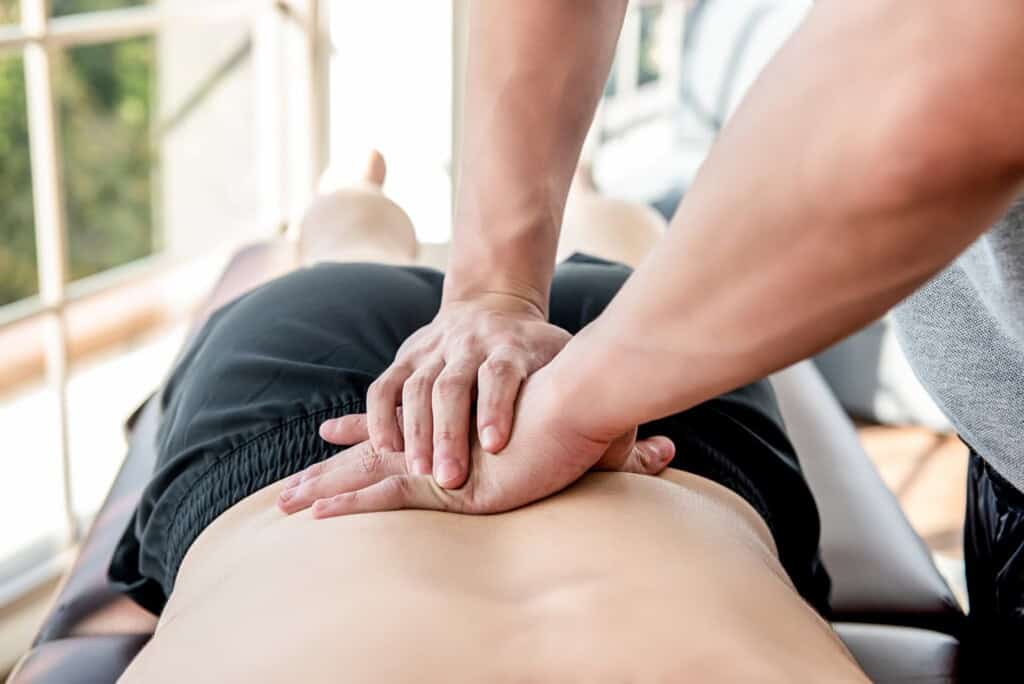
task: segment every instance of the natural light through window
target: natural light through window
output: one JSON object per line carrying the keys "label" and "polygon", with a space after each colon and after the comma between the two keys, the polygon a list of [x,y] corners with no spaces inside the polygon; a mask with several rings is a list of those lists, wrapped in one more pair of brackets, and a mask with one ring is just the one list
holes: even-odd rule
{"label": "natural light through window", "polygon": [[[125,455],[125,419],[159,386],[185,336],[187,313],[199,302],[229,254],[241,244],[279,234],[312,191],[313,164],[303,158],[321,145],[317,126],[294,126],[291,118],[317,110],[319,104],[282,92],[283,83],[268,77],[270,65],[296,61],[289,86],[308,84],[300,94],[312,99],[320,54],[304,42],[317,21],[314,2],[287,2],[167,0],[0,0],[0,201],[5,210],[0,216],[0,418],[8,454],[0,484],[0,603],[15,597],[27,578],[53,576],[60,551],[75,542],[101,504]],[[218,225],[218,239],[211,244],[207,230]]]}

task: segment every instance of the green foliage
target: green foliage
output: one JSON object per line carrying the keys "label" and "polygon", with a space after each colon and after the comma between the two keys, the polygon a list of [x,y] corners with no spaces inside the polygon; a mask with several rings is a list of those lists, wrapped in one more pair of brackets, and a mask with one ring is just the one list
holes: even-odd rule
{"label": "green foliage", "polygon": [[21,58],[0,58],[0,304],[13,301],[37,292],[37,281],[33,227],[33,216],[26,116],[24,78]]}
{"label": "green foliage", "polygon": [[150,140],[152,65],[153,52],[151,39],[137,39],[118,43],[80,47],[69,52],[63,61],[63,75],[58,84],[65,184],[70,278],[77,279],[152,253],[154,236],[151,197],[154,155]]}
{"label": "green foliage", "polygon": [[51,16],[59,16],[90,11],[97,11],[127,7],[148,4],[147,0],[50,0],[51,10]]}
{"label": "green foliage", "polygon": [[[153,253],[155,235],[153,204],[157,161],[151,137],[155,80],[153,39],[144,38],[80,47],[54,54],[54,85],[60,126],[62,170],[66,196],[69,277],[74,280]],[[20,57],[0,58],[0,305],[28,296],[37,291],[30,163],[23,66]],[[140,4],[121,0],[53,0],[52,8],[54,15]],[[0,20],[10,21],[16,2],[0,0]]]}

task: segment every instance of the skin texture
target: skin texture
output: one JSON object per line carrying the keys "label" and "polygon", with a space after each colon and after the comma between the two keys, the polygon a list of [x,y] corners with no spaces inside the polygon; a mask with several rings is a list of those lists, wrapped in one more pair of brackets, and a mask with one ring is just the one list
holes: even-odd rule
{"label": "skin texture", "polygon": [[[454,489],[466,482],[471,410],[476,389],[481,441],[498,445],[495,431],[510,432],[513,403],[524,379],[549,361],[569,341],[569,333],[546,322],[546,316],[521,301],[496,293],[483,293],[467,300],[445,301],[433,322],[410,336],[398,350],[394,363],[368,388],[367,403],[371,438],[380,451],[405,450],[410,471],[425,474],[432,473],[440,484]],[[403,424],[397,424],[396,406],[402,404]]]}
{"label": "skin texture", "polygon": [[[1024,183],[1024,137],[1016,133],[1024,116],[1024,4],[1003,0],[906,2],[822,0],[767,67],[717,141],[666,234],[607,309],[533,377],[557,396],[549,402],[555,421],[515,419],[511,440],[608,443],[635,425],[679,411],[808,356],[883,314],[953,259],[1005,211]],[[546,144],[556,139],[563,150],[578,149],[586,116],[531,118],[529,107],[502,107],[501,85],[485,85],[504,67],[481,58],[466,91],[477,107],[467,114],[468,130],[515,131],[516,157],[496,153],[510,136],[493,135],[482,148],[469,148],[471,159],[491,158],[482,172],[465,178],[473,210],[458,214],[453,251],[485,254],[494,244],[506,245],[510,272],[521,275],[515,264],[552,262],[551,207],[561,207],[566,185],[520,172],[534,160],[548,161]],[[484,3],[496,16],[470,29],[479,50],[493,43],[517,55],[516,65],[526,73],[550,68],[560,74],[583,53],[605,55],[610,51],[621,15],[609,11],[575,24],[557,12],[579,4],[564,0],[540,3]],[[526,462],[489,484],[498,490],[512,482],[521,494],[532,488],[537,499],[559,485]],[[555,48],[522,27],[543,16],[547,35],[573,36]],[[504,279],[505,264],[481,257],[476,279]],[[591,59],[582,83],[600,82],[607,74],[607,60]],[[551,273],[538,269],[522,290],[545,291]],[[544,97],[544,88],[529,81],[517,92],[520,102]],[[551,461],[579,459],[580,452],[547,453]],[[474,282],[469,262],[453,282]],[[574,106],[585,100],[578,92],[562,98]],[[507,201],[540,195],[545,202]],[[561,468],[563,477],[587,468]],[[496,18],[510,11],[506,24]]]}
{"label": "skin texture", "polygon": [[[578,444],[575,448],[594,451],[598,468],[622,472],[590,473],[567,490],[534,505],[519,507],[519,498],[479,504],[517,509],[501,515],[475,516],[409,511],[342,516],[312,503],[323,493],[364,483],[383,472],[408,474],[403,453],[377,452],[368,440],[365,415],[325,423],[321,436],[335,443],[363,442],[306,471],[273,484],[233,506],[202,532],[186,555],[156,633],[123,676],[121,682],[294,682],[667,681],[866,682],[830,628],[798,597],[779,564],[772,539],[762,520],[742,499],[708,480],[672,470],[655,479],[675,453],[672,443],[660,437],[636,443],[632,430],[610,444]],[[500,457],[474,446],[470,483],[492,481],[501,469],[530,461],[539,472],[547,471],[545,445],[512,443]],[[415,477],[415,489],[454,502],[462,501],[426,476]],[[325,240],[345,225],[309,224],[305,236]],[[551,416],[542,398],[556,394],[536,386],[537,420]],[[297,488],[284,507],[283,492]]]}
{"label": "skin texture", "polygon": [[[368,403],[370,439],[378,451],[405,449],[410,472],[433,473],[440,484],[450,488],[461,487],[467,476],[472,409],[476,393],[475,431],[488,450],[501,451],[510,435],[514,404],[523,380],[549,361],[568,342],[567,334],[546,322],[556,245],[570,181],[610,64],[626,4],[624,0],[582,1],[517,0],[513,3],[471,2],[465,109],[461,134],[453,238],[442,305],[435,321],[414,335],[399,351],[394,362],[370,389]],[[405,424],[398,426],[395,408],[402,404]],[[570,50],[565,35],[573,36]]]}
{"label": "skin texture", "polygon": [[662,478],[618,473],[593,473],[562,494],[511,513],[483,517],[406,510],[312,521],[309,512],[287,517],[274,507],[284,483],[275,483],[232,507],[201,534],[188,552],[155,635],[120,680],[124,684],[174,682],[417,682],[544,681],[577,682],[668,681],[867,682],[830,628],[797,596],[779,565],[767,527],[743,500],[712,482],[673,470]]}
{"label": "skin texture", "polygon": [[[463,513],[490,513],[510,511],[536,499],[538,490],[553,495],[588,470],[603,470],[655,475],[661,472],[676,454],[673,442],[665,437],[655,437],[636,442],[636,428],[610,442],[536,440],[529,444],[519,441],[515,435],[504,452],[498,455],[487,452],[477,443],[472,444],[469,477],[457,492],[443,488],[430,476],[410,472],[402,452],[378,451],[367,438],[365,415],[351,415],[323,423],[320,436],[330,443],[355,445],[286,479],[277,504],[284,513],[293,514],[312,506],[314,518],[324,518],[363,512],[390,510],[411,507]],[[528,381],[522,393],[521,420],[536,420],[553,425],[552,413],[545,399],[546,392],[537,379],[542,372]],[[551,460],[567,451],[576,454],[576,458]],[[507,457],[509,452],[522,454],[517,460]]]}
{"label": "skin texture", "polygon": [[[883,314],[946,264],[1003,213],[1022,187],[1024,155],[1016,124],[1024,119],[1024,51],[1018,32],[1024,25],[1024,4],[1001,2],[869,2],[819,2],[799,31],[770,64],[720,138],[674,218],[670,231],[598,320],[574,339],[551,365],[566,394],[602,397],[598,410],[582,412],[566,400],[568,428],[595,438],[620,426],[674,412],[808,356]],[[622,336],[621,330],[645,330],[644,336]],[[947,60],[949,45],[957,45],[958,59]],[[663,374],[664,367],[686,369],[680,374]]]}

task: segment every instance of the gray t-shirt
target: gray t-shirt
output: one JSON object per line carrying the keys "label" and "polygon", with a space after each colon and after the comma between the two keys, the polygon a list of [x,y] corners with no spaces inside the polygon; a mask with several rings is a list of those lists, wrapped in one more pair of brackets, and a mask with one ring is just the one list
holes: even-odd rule
{"label": "gray t-shirt", "polygon": [[1019,490],[1024,490],[1024,197],[1019,198],[1006,215],[954,262],[898,307],[895,313],[900,341],[917,375],[964,439],[1006,479]]}

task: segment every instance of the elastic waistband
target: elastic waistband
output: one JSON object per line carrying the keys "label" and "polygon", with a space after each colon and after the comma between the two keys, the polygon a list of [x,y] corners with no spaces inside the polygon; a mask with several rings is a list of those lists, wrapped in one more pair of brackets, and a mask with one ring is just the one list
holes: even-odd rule
{"label": "elastic waistband", "polygon": [[201,473],[190,489],[178,498],[169,517],[163,563],[166,573],[162,583],[166,594],[170,595],[180,565],[187,551],[198,536],[219,516],[235,504],[263,488],[336,453],[340,449],[319,437],[319,426],[323,421],[349,414],[365,412],[363,400],[354,400],[290,419],[276,428],[264,432],[218,458]]}

